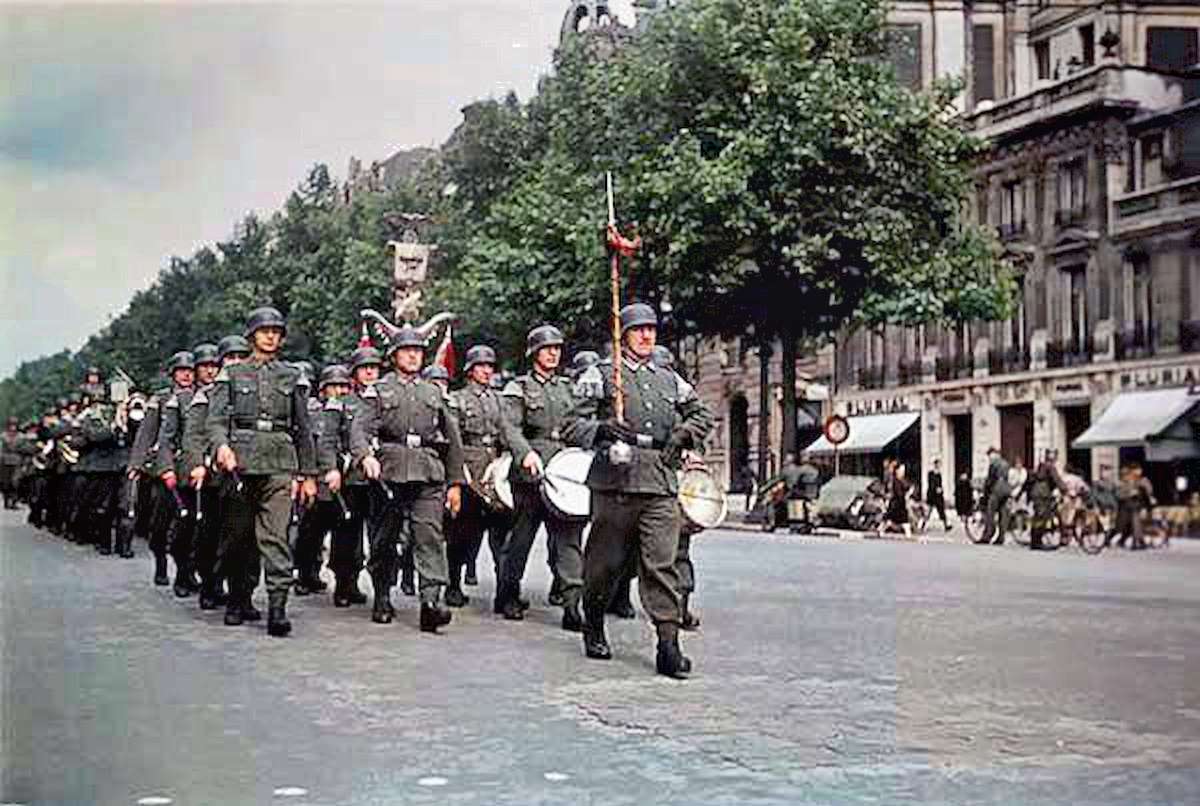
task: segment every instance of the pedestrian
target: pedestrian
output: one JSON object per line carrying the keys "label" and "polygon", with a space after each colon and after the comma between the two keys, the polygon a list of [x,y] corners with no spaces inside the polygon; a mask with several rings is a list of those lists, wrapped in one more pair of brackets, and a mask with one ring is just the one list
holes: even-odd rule
{"label": "pedestrian", "polygon": [[950,529],[947,516],[940,460],[934,458],[931,470],[927,473],[926,488],[926,502],[932,511],[938,513],[944,531]]}
{"label": "pedestrian", "polygon": [[1118,508],[1118,500],[1119,496],[1117,483],[1112,479],[1112,466],[1107,464],[1102,464],[1099,468],[1099,477],[1093,486],[1092,496],[1106,534],[1106,545],[1111,541],[1113,532],[1115,528],[1115,518]]}
{"label": "pedestrian", "polygon": [[892,460],[891,465],[890,482],[885,485],[888,497],[884,518],[878,529],[879,537],[890,529],[899,528],[907,539],[913,538],[908,507],[908,497],[910,493],[910,486],[907,479],[906,465]]}
{"label": "pedestrian", "polygon": [[374,487],[369,568],[374,586],[373,622],[391,624],[394,613],[389,593],[396,577],[396,543],[402,539],[401,526],[409,519],[421,600],[420,629],[430,633],[451,622],[451,612],[441,601],[442,590],[448,583],[446,547],[442,527],[442,508],[447,506],[452,516],[459,514],[462,505],[463,453],[457,420],[440,388],[419,378],[425,351],[425,337],[413,327],[401,327],[393,340],[391,356],[395,372],[365,389],[351,425],[351,448],[354,460]]}
{"label": "pedestrian", "polygon": [[[221,368],[210,397],[207,427],[217,469],[236,477],[235,486],[242,487],[226,500],[233,517],[245,519],[242,523],[253,522],[253,529],[237,529],[233,539],[255,541],[262,559],[268,595],[268,634],[275,637],[288,636],[293,628],[285,610],[292,581],[292,555],[286,534],[294,500],[302,506],[315,498],[318,466],[307,408],[309,381],[299,369],[277,358],[286,335],[286,320],[276,308],[262,306],[250,312],[244,332],[254,351],[249,361]],[[242,611],[227,604],[226,623],[237,623]],[[226,572],[230,579],[245,577],[243,568]]]}
{"label": "pedestrian", "polygon": [[1009,485],[1009,466],[997,448],[993,446],[988,449],[989,466],[982,493],[982,497],[985,507],[985,521],[983,535],[975,542],[981,545],[991,543],[1001,546],[1005,541],[1005,533],[1008,525],[1007,508],[1012,489]]}
{"label": "pedestrian", "polygon": [[[657,336],[657,316],[648,305],[633,302],[620,311],[620,330],[625,349],[620,356],[623,388],[617,390],[613,359],[584,371],[576,386],[577,403],[566,430],[567,441],[596,451],[586,482],[592,492],[592,529],[584,553],[585,655],[598,660],[613,657],[604,629],[604,612],[630,553],[637,556],[640,599],[657,632],[656,670],[661,674],[682,679],[691,671],[691,661],[683,655],[678,641],[681,613],[678,571],[675,565],[679,537],[678,470],[685,450],[697,448],[712,427],[711,417],[692,389],[680,386],[677,374],[657,368],[651,360]],[[621,394],[625,418],[618,418],[615,400]]]}
{"label": "pedestrian", "polygon": [[509,419],[527,441],[522,451],[514,452],[511,478],[516,516],[512,530],[503,550],[503,565],[499,584],[505,591],[509,604],[504,611],[506,619],[523,612],[512,607],[513,598],[519,595],[531,547],[539,530],[545,526],[551,563],[552,593],[562,609],[561,627],[565,630],[579,632],[583,630],[583,618],[580,606],[583,580],[582,537],[585,521],[562,518],[545,504],[540,487],[546,464],[564,448],[564,425],[575,406],[574,384],[559,372],[565,338],[561,331],[551,324],[533,328],[527,335],[526,356],[532,363],[531,370],[509,382],[503,391]]}
{"label": "pedestrian", "polygon": [[[1144,476],[1141,464],[1132,461],[1124,467],[1118,491],[1118,505],[1116,531],[1120,536],[1116,545],[1123,547],[1128,539],[1132,550],[1144,550],[1146,546],[1143,535],[1143,517],[1156,503],[1151,484]],[[1111,542],[1111,535],[1105,544]]]}
{"label": "pedestrian", "polygon": [[1043,460],[1028,477],[1029,499],[1033,509],[1030,549],[1036,551],[1049,549],[1044,543],[1044,536],[1053,524],[1058,506],[1057,494],[1067,495],[1067,487],[1056,467],[1057,451],[1053,449],[1046,449]]}
{"label": "pedestrian", "polygon": [[510,421],[508,407],[504,399],[492,385],[497,363],[496,353],[489,345],[476,345],[468,349],[465,358],[466,385],[450,394],[450,406],[456,412],[462,443],[465,476],[468,482],[462,493],[462,508],[446,525],[446,544],[449,579],[445,600],[449,607],[462,607],[469,602],[461,587],[463,570],[468,567],[475,567],[485,532],[492,557],[497,586],[492,610],[510,620],[521,620],[527,605],[520,595],[519,585],[514,589],[505,581],[503,551],[514,522],[514,514],[487,495],[481,486],[488,466],[506,451],[515,457],[520,456],[536,470],[537,457],[517,427]]}

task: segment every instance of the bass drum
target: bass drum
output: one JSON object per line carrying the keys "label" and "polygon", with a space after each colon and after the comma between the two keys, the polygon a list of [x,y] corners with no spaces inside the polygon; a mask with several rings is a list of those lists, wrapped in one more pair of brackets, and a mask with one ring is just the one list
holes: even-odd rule
{"label": "bass drum", "polygon": [[685,519],[692,525],[701,529],[709,529],[719,527],[727,517],[728,506],[725,492],[710,470],[704,467],[691,467],[680,472],[678,500]]}
{"label": "bass drum", "polygon": [[512,465],[512,456],[508,453],[504,453],[489,463],[477,485],[472,486],[490,509],[498,511],[512,511],[514,507],[514,498],[509,478]]}
{"label": "bass drum", "polygon": [[590,518],[590,490],[587,486],[586,481],[594,456],[594,452],[576,448],[565,448],[554,455],[546,465],[540,487],[541,496],[548,509],[562,520],[585,521]]}

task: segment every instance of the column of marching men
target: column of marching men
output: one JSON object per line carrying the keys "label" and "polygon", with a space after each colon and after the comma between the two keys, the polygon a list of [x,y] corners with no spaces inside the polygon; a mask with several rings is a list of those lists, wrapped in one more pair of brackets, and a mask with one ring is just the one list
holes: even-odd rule
{"label": "column of marching men", "polygon": [[[391,592],[419,597],[419,629],[434,633],[452,622],[452,609],[467,605],[485,535],[496,581],[493,613],[520,622],[532,604],[522,589],[532,546],[540,529],[547,535],[551,606],[561,608],[562,629],[581,633],[587,658],[608,659],[605,614],[633,617],[629,584],[636,577],[640,599],[657,632],[657,671],[686,678],[692,663],[682,652],[677,634],[700,624],[688,604],[695,582],[690,556],[691,525],[680,514],[677,471],[695,461],[713,424],[711,415],[674,368],[670,352],[656,344],[657,320],[652,307],[634,302],[620,311],[622,352],[619,364],[581,350],[566,372],[563,333],[549,324],[528,332],[525,372],[498,389],[494,379],[499,359],[492,347],[477,344],[465,353],[465,385],[451,392],[445,367],[426,364],[426,334],[407,325],[390,332],[386,351],[362,345],[345,362],[321,370],[280,359],[287,329],[281,312],[267,306],[250,312],[243,333],[170,356],[164,368],[171,383],[150,395],[110,395],[93,367],[78,392],[21,429],[10,419],[0,447],[0,480],[6,509],[26,500],[32,525],[109,555],[132,558],[134,536],[145,537],[153,560],[153,582],[209,611],[224,607],[224,624],[234,626],[263,619],[252,598],[260,579],[266,589],[268,635],[289,635],[288,598],[328,592],[321,575],[326,541],[334,607],[369,606],[373,623],[387,625],[397,618]],[[570,447],[592,452],[586,475],[591,520],[565,516],[543,496],[547,464]],[[511,456],[511,508],[498,506],[484,478],[503,455]],[[370,577],[370,596],[359,585],[364,569]]]}

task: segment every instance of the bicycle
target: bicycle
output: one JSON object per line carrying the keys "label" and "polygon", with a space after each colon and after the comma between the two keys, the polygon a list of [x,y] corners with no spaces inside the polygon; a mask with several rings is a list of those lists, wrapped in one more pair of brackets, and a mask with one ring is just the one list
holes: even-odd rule
{"label": "bicycle", "polygon": [[1087,502],[1075,500],[1073,495],[1061,500],[1053,513],[1049,527],[1042,535],[1042,546],[1048,550],[1055,550],[1068,547],[1073,540],[1086,555],[1097,555],[1105,549],[1107,534],[1102,514]]}

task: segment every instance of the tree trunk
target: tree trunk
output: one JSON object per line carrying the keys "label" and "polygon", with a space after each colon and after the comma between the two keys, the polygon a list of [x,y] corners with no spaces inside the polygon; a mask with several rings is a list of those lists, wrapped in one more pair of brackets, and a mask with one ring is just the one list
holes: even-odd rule
{"label": "tree trunk", "polygon": [[770,361],[772,353],[770,342],[759,343],[758,350],[760,366],[759,392],[758,432],[757,455],[757,474],[760,484],[764,483],[768,477],[768,460],[770,453]]}
{"label": "tree trunk", "polygon": [[781,459],[780,467],[784,466],[787,454],[797,452],[797,409],[796,386],[797,336],[791,332],[781,333],[781,351],[782,419]]}

